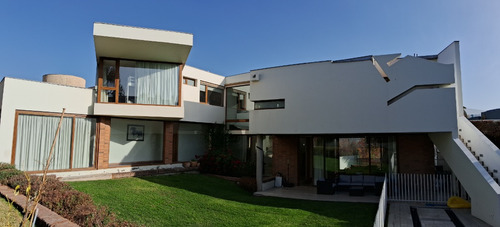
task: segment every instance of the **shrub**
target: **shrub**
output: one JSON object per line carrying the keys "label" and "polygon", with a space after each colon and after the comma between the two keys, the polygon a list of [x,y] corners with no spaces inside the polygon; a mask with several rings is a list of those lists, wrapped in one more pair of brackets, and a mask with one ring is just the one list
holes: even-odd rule
{"label": "shrub", "polygon": [[16,169],[1,169],[0,172],[0,184],[4,184],[4,185],[8,183],[8,179],[13,177],[17,175],[24,176],[23,172]]}
{"label": "shrub", "polygon": [[7,169],[15,169],[15,166],[7,163],[0,162],[0,171]]}
{"label": "shrub", "polygon": [[[223,152],[219,150],[210,151],[205,154],[199,158],[200,167],[199,168],[200,172],[205,173],[209,173],[227,176],[235,176],[233,177],[247,176],[248,173],[250,177],[253,171],[249,170],[255,165],[245,163],[241,161],[237,158],[233,156],[231,151]],[[255,172],[255,169],[252,170]]]}
{"label": "shrub", "polygon": [[[40,203],[53,211],[77,224],[81,226],[135,226],[134,224],[118,220],[115,214],[110,211],[105,207],[97,207],[89,195],[74,189],[64,182],[59,181],[53,176],[47,176],[43,194],[41,198]],[[28,183],[25,174],[18,174],[9,178],[7,184],[14,189],[18,184],[20,187],[20,192],[26,194]],[[31,195],[38,191],[42,182],[42,176],[30,176],[31,182]]]}

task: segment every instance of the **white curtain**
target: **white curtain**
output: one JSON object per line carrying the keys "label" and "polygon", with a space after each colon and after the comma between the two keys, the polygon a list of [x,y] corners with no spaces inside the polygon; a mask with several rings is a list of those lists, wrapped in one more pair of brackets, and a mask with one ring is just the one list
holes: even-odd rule
{"label": "white curtain", "polygon": [[[35,171],[42,170],[45,165],[58,125],[60,117],[24,115],[18,115],[18,121],[16,151],[15,163],[17,168],[24,171]],[[71,146],[72,118],[64,118],[58,138],[56,142],[52,161],[49,169],[69,169]]]}
{"label": "white curtain", "polygon": [[94,162],[95,138],[95,127],[96,123],[94,118],[75,118],[75,132],[73,158],[72,168],[85,168],[92,167]]}
{"label": "white curtain", "polygon": [[178,105],[178,89],[179,67],[178,65],[161,63],[137,62],[135,75],[137,79],[137,103],[142,104],[171,105]]}

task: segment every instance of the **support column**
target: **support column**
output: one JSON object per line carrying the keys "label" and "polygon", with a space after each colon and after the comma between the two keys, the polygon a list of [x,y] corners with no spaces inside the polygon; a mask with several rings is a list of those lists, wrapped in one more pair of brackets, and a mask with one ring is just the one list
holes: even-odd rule
{"label": "support column", "polygon": [[163,163],[165,164],[169,164],[176,163],[177,161],[177,153],[178,129],[179,125],[178,122],[166,122],[168,121],[164,122],[164,133],[163,148],[164,146],[163,153]]}
{"label": "support column", "polygon": [[97,122],[97,159],[96,164],[97,169],[104,169],[109,167],[109,162],[110,142],[111,122],[111,118],[109,117],[99,117]]}
{"label": "support column", "polygon": [[263,141],[262,136],[258,135],[260,136],[256,136],[257,139],[255,147],[256,153],[256,175],[257,191],[262,191],[263,177],[263,148],[262,150],[263,145]]}

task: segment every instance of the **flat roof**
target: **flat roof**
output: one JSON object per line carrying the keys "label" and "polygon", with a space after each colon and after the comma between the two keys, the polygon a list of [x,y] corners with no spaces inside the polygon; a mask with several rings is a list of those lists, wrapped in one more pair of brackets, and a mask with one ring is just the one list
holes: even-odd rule
{"label": "flat roof", "polygon": [[188,33],[179,32],[156,29],[143,28],[95,22],[93,31],[96,56],[97,61],[101,57],[105,57],[166,62],[179,63],[185,63],[187,59],[193,44],[193,35]]}

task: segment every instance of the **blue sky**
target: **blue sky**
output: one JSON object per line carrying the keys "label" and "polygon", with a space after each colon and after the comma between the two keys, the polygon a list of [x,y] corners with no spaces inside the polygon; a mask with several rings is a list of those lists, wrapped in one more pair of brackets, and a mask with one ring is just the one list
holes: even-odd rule
{"label": "blue sky", "polygon": [[498,59],[500,55],[500,1],[454,1],[448,0],[432,1],[233,1],[78,1],[16,1],[0,0],[0,77],[15,77],[40,81],[43,74],[56,73],[76,75],[86,78],[88,87],[95,83],[95,69],[96,65],[92,34],[93,21],[194,33],[194,45],[187,62],[188,65],[226,76],[247,72],[252,69],[320,60],[331,60],[370,55],[400,53],[404,56],[416,54],[422,55],[437,54],[453,41],[460,40],[464,105],[470,108],[486,110],[500,107],[500,73]]}

